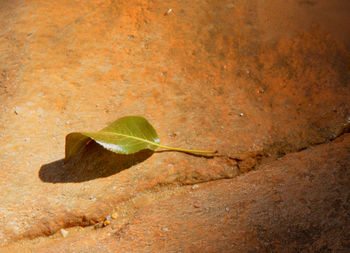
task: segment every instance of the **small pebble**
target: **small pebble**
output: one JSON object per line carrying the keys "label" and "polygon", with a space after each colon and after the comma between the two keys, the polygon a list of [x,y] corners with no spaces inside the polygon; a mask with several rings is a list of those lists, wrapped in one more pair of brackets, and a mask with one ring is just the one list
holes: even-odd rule
{"label": "small pebble", "polygon": [[118,218],[118,214],[117,213],[113,213],[111,216],[112,219],[116,220]]}
{"label": "small pebble", "polygon": [[200,187],[198,185],[194,185],[190,188],[193,190],[197,189],[198,188]]}
{"label": "small pebble", "polygon": [[60,229],[60,231],[61,235],[65,238],[68,234],[68,231],[64,229]]}
{"label": "small pebble", "polygon": [[172,8],[169,8],[167,12],[166,11],[166,15],[168,15],[173,11]]}
{"label": "small pebble", "polygon": [[227,207],[224,209],[228,212],[230,209]]}
{"label": "small pebble", "polygon": [[194,205],[195,208],[200,208],[201,207],[200,204],[196,203]]}
{"label": "small pebble", "polygon": [[31,141],[30,140],[30,138],[26,137],[25,140],[27,142]]}
{"label": "small pebble", "polygon": [[242,117],[245,115],[242,113],[240,113],[239,116]]}
{"label": "small pebble", "polygon": [[111,221],[106,219],[103,223],[104,226],[107,226],[111,224]]}

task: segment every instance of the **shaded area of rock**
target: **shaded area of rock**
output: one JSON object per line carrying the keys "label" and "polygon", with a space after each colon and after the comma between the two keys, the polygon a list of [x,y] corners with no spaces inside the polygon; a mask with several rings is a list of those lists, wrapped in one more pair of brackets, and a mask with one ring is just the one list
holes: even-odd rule
{"label": "shaded area of rock", "polygon": [[128,155],[117,154],[107,150],[102,147],[95,142],[90,142],[77,156],[67,163],[65,163],[63,159],[42,166],[39,172],[40,179],[45,182],[58,183],[82,182],[102,177],[107,177],[113,175],[140,163],[147,159],[153,154],[153,150],[143,150],[134,154]]}
{"label": "shaded area of rock", "polygon": [[[73,238],[56,242],[45,239],[40,246],[27,244],[39,252],[60,252],[66,250],[85,252],[157,252],[161,251],[174,252],[184,251],[193,252],[231,252],[278,252],[285,251],[296,252],[300,251],[321,252],[319,251],[345,252],[349,250],[350,223],[348,213],[350,206],[350,135],[348,134],[332,143],[321,145],[299,153],[290,154],[279,160],[265,165],[255,172],[251,172],[238,178],[202,184],[194,191],[190,187],[175,189],[176,193],[164,199],[157,193],[150,193],[152,201],[147,205],[137,210],[124,225],[85,234],[78,234]],[[199,203],[197,207],[192,204]]]}

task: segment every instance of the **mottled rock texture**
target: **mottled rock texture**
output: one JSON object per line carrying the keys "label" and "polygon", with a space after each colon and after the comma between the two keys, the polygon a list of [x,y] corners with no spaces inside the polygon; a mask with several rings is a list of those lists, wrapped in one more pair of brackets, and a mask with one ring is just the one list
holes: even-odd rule
{"label": "mottled rock texture", "polygon": [[[287,1],[268,0],[204,1],[154,1],[132,0],[61,1],[5,0],[0,3],[0,183],[0,245],[20,251],[33,246],[30,240],[39,240],[42,245],[57,243],[69,248],[79,236],[97,252],[104,241],[109,248],[122,247],[130,250],[132,239],[138,249],[155,240],[148,250],[156,250],[165,247],[183,249],[216,251],[232,249],[253,250],[257,247],[267,250],[280,250],[286,247],[296,251],[304,247],[323,251],[323,245],[331,249],[346,249],[344,229],[349,223],[341,208],[349,208],[349,190],[344,183],[348,174],[348,137],[336,138],[349,131],[350,117],[350,63],[349,0]],[[216,149],[219,155],[210,158],[173,152],[142,152],[131,157],[112,154],[93,143],[69,164],[63,164],[65,135],[73,131],[85,130],[94,131],[125,115],[141,115],[147,118],[157,130],[162,143],[185,148]],[[100,222],[124,205],[125,214],[109,238],[106,228],[90,231],[89,226]],[[253,201],[255,196],[261,196],[245,208],[224,210],[226,205],[236,206],[234,200],[246,195]],[[59,229],[79,228],[87,227],[62,241],[54,235]],[[269,169],[272,181],[264,177],[267,164],[287,154],[310,148],[306,153],[288,155]],[[258,193],[239,185],[231,191],[230,184],[239,184],[246,179],[262,189]],[[221,212],[209,214],[207,228],[199,215],[205,215],[205,204]],[[197,208],[183,216],[181,212],[189,210],[191,194],[197,197]],[[315,182],[296,177],[305,170],[319,180]],[[157,230],[155,224],[164,221],[170,231]],[[314,155],[312,146],[330,141]],[[150,203],[129,204],[143,196]],[[261,219],[251,221],[262,207],[264,212]],[[320,213],[307,221],[308,215],[316,210]],[[285,187],[280,185],[283,178],[290,179]],[[201,184],[197,191],[191,190],[193,184]],[[191,235],[181,232],[187,225]],[[331,207],[336,206],[334,214],[329,213]],[[334,199],[337,188],[340,200]],[[306,161],[316,161],[314,167]],[[284,191],[279,196],[274,189]],[[327,181],[333,186],[328,190]]]}
{"label": "mottled rock texture", "polygon": [[257,170],[235,178],[199,184],[195,186],[172,187],[166,190],[140,195],[131,201],[117,207],[118,220],[112,221],[110,226],[102,229],[83,231],[72,230],[71,237],[63,239],[60,235],[48,240],[41,238],[24,244],[39,252],[64,252],[69,250],[73,252],[229,252],[345,252],[349,249],[350,227],[349,217],[350,201],[350,134],[346,134],[330,144],[323,144],[298,153],[289,154],[280,159],[264,165]]}

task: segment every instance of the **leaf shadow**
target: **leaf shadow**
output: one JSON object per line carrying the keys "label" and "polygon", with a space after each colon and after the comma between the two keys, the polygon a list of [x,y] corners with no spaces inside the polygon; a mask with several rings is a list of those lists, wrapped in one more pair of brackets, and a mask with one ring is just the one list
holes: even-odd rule
{"label": "leaf shadow", "polygon": [[113,175],[144,161],[150,157],[154,152],[151,150],[143,150],[134,154],[129,155],[117,154],[105,149],[95,142],[92,141],[78,154],[66,163],[61,159],[41,166],[39,173],[39,177],[43,182],[54,183],[74,183],[83,182],[99,178],[107,177]]}

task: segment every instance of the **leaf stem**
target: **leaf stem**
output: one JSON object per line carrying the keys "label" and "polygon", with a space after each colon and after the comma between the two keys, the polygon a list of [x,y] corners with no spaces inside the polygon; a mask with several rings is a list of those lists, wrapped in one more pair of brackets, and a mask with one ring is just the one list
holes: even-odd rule
{"label": "leaf stem", "polygon": [[153,144],[161,148],[163,148],[169,150],[179,151],[193,153],[198,153],[209,154],[213,154],[217,152],[217,151],[200,150],[185,149],[172,147],[167,146],[156,143]]}

